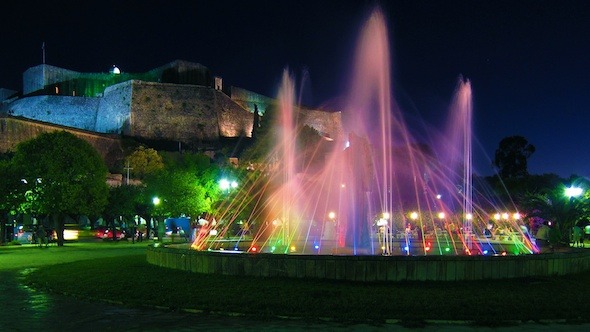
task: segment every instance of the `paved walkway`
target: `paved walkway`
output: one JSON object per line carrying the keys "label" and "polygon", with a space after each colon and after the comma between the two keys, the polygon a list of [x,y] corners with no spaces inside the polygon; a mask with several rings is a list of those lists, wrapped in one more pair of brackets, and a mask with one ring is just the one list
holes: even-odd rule
{"label": "paved walkway", "polygon": [[[62,295],[50,294],[28,288],[21,283],[21,277],[29,269],[43,264],[37,261],[21,262],[17,268],[7,267],[8,257],[22,256],[14,250],[1,250],[0,258],[0,331],[41,331],[45,332],[58,331],[194,331],[198,330],[209,331],[417,331],[571,331],[590,331],[590,324],[583,325],[539,324],[524,324],[512,327],[492,328],[477,328],[458,323],[450,324],[434,324],[418,328],[404,328],[397,324],[370,325],[366,324],[342,324],[335,322],[308,322],[303,320],[283,319],[278,318],[264,321],[243,317],[207,315],[163,310],[130,308],[120,305],[109,304],[102,302],[92,302]],[[113,254],[126,254],[145,250],[139,246],[125,249],[120,248]],[[55,250],[51,248],[35,250]],[[81,252],[87,256],[82,247]]]}

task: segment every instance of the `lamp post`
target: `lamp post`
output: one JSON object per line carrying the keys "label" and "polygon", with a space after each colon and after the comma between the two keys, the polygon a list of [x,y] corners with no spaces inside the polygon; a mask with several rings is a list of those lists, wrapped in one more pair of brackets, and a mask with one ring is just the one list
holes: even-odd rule
{"label": "lamp post", "polygon": [[567,198],[568,196],[569,203],[572,205],[566,209],[566,218],[569,219],[571,218],[571,224],[568,223],[570,227],[570,238],[575,245],[580,245],[580,238],[583,247],[583,242],[585,230],[583,230],[579,227],[575,221],[580,217],[578,210],[578,206],[574,205],[575,199],[583,194],[583,188],[575,186],[572,186],[565,188],[564,193]]}
{"label": "lamp post", "polygon": [[[163,243],[163,239],[165,234],[165,223],[159,221],[156,216],[157,226],[158,233],[157,231],[158,241]],[[161,199],[159,197],[155,196],[152,198],[152,202],[154,206],[154,212],[160,204],[161,203]]]}

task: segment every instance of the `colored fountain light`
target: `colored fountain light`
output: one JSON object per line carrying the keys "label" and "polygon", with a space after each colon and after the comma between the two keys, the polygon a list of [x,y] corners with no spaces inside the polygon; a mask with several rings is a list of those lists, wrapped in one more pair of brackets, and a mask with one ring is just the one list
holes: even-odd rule
{"label": "colored fountain light", "polygon": [[[518,221],[522,219],[518,213],[498,212],[491,214],[487,210],[504,211],[489,204],[495,200],[479,192],[474,194],[472,160],[472,89],[470,81],[460,77],[450,103],[447,123],[442,130],[428,130],[430,137],[421,137],[410,128],[392,96],[392,91],[388,29],[383,14],[378,9],[370,15],[360,34],[352,68],[349,87],[341,113],[343,132],[340,136],[319,139],[313,143],[302,139],[306,128],[299,122],[295,80],[290,70],[284,70],[278,92],[274,144],[266,160],[269,170],[264,176],[239,184],[223,178],[219,183],[221,190],[236,189],[240,193],[223,207],[219,220],[226,220],[217,233],[192,246],[196,248],[218,249],[224,241],[232,241],[232,246],[251,253],[355,255],[459,255],[515,253],[534,253],[535,249],[522,232]],[[503,235],[483,236],[491,222],[507,233]],[[227,234],[234,222],[240,232],[231,239]],[[565,192],[572,197],[578,192]]]}

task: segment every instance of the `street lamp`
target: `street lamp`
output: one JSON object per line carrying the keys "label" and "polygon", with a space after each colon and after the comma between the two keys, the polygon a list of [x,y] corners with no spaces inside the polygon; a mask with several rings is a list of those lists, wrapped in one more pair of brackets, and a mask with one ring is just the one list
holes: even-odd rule
{"label": "street lamp", "polygon": [[225,178],[222,178],[219,182],[219,186],[222,191],[228,191],[228,193],[230,189],[234,189],[238,187],[238,184],[236,180],[231,181]]}
{"label": "street lamp", "polygon": [[330,212],[329,212],[328,216],[331,221],[334,221],[335,217],[336,217],[336,213],[332,211]]}
{"label": "street lamp", "polygon": [[583,191],[582,188],[578,187],[567,187],[569,188],[565,188],[565,195],[570,198],[575,197],[577,197],[581,195]]}

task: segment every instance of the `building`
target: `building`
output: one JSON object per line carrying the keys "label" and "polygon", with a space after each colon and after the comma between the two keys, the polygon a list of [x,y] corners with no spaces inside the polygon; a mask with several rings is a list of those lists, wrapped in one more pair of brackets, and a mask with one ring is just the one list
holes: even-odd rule
{"label": "building", "polygon": [[[139,141],[166,142],[187,149],[205,151],[215,150],[222,139],[251,138],[257,122],[254,112],[263,118],[266,111],[277,100],[238,87],[224,86],[222,78],[213,76],[208,68],[198,63],[177,60],[143,73],[126,73],[114,66],[106,73],[82,73],[45,64],[30,68],[23,73],[23,88],[22,93],[0,88],[0,136],[4,143],[0,143],[0,152],[13,149],[19,142],[55,127],[69,130],[77,134],[82,133],[83,138],[96,137],[95,141],[116,140],[131,138]],[[298,107],[297,109],[300,124],[308,125],[324,135],[333,138],[342,137],[341,113]],[[111,143],[112,150],[100,152],[110,166],[123,156]],[[95,147],[101,143],[93,142]]]}

